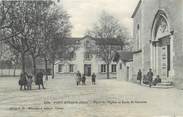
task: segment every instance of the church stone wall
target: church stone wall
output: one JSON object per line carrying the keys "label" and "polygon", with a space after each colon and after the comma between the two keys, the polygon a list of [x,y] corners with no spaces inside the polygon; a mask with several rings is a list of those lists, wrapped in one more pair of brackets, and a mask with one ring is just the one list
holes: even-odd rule
{"label": "church stone wall", "polygon": [[[133,30],[133,38],[135,42],[133,47],[133,51],[139,51],[139,49],[137,47],[137,40],[138,42],[137,37],[137,33],[138,35],[137,28],[138,24],[139,26],[140,34],[141,36],[141,32],[142,22],[141,23],[142,16],[141,5],[139,9],[136,13],[136,14],[134,18],[133,27],[134,27]],[[138,70],[142,68],[142,52],[138,52],[140,53],[135,53],[133,56],[133,61],[132,76],[132,81],[135,81],[136,79],[136,75],[137,77]]]}
{"label": "church stone wall", "polygon": [[[150,45],[150,41],[152,38],[152,33],[151,35],[152,29],[152,27],[154,19],[158,10],[162,10],[166,13],[169,25],[170,25],[170,31],[173,31],[173,49],[174,53],[173,62],[175,85],[177,85],[176,82],[178,82],[183,81],[183,0],[143,0],[141,5],[138,11],[134,17],[134,38],[135,38],[137,33],[136,33],[135,29],[137,24],[140,23],[141,35],[142,49],[143,58],[137,57],[135,57],[133,58],[138,60],[134,60],[133,70],[133,72],[137,72],[134,69],[138,69],[136,68],[140,66],[135,66],[137,65],[136,61],[137,62],[141,61],[137,59],[142,59],[143,63],[144,71],[146,73],[150,67],[151,60]],[[138,12],[142,12],[141,16],[140,14],[139,16]]]}

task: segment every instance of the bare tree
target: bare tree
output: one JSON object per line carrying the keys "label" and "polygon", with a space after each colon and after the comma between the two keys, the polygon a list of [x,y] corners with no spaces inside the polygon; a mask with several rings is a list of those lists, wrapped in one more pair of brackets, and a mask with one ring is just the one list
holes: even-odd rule
{"label": "bare tree", "polygon": [[59,10],[53,1],[33,1],[31,2],[26,2],[24,3],[29,5],[27,6],[31,6],[29,9],[30,14],[28,14],[30,19],[28,23],[27,22],[27,27],[29,30],[28,34],[29,34],[26,41],[26,48],[28,48],[28,53],[32,59],[33,67],[33,74],[36,75],[36,61],[38,57],[43,57],[45,61],[45,67],[46,79],[48,79],[47,75],[48,59],[53,65],[55,61],[55,57],[57,49],[58,44],[57,43],[58,39],[61,39],[70,34],[70,30],[71,26],[69,21],[69,17],[67,13],[63,10]]}
{"label": "bare tree", "polygon": [[33,9],[31,14],[30,15],[31,19],[32,17],[32,23],[30,24],[30,28],[32,31],[28,41],[28,45],[30,49],[29,50],[30,57],[32,58],[32,70],[35,77],[36,74],[36,69],[37,71],[36,62],[37,58],[41,57],[42,52],[43,48],[44,48],[42,42],[43,44],[42,39],[43,35],[42,34],[42,29],[44,18],[45,13],[53,3],[54,2],[48,1],[36,1],[32,2],[32,9]]}
{"label": "bare tree", "polygon": [[[6,22],[11,23],[10,27],[7,28],[2,30],[5,43],[7,44],[17,52],[20,53],[22,65],[22,71],[25,72],[25,57],[26,55],[29,51],[31,47],[29,44],[29,40],[31,39],[33,33],[32,26],[35,20],[32,20],[35,18],[31,16],[34,11],[34,1],[6,1],[7,4],[8,2],[11,7],[7,13],[8,19],[7,17]],[[9,37],[11,36],[11,38],[6,38]],[[7,7],[9,8],[8,5]],[[14,35],[12,36],[10,35]]]}
{"label": "bare tree", "polygon": [[10,56],[12,56],[12,52],[11,52],[9,47],[5,44],[4,45],[3,41],[0,41],[0,55],[1,69],[1,76],[3,72],[3,63],[4,65],[5,61],[8,61]]}
{"label": "bare tree", "polygon": [[[67,12],[62,9],[61,10],[57,9],[52,10],[56,13],[51,13],[54,14],[55,14],[56,21],[54,25],[53,24],[52,33],[49,34],[52,34],[50,38],[52,39],[49,47],[49,59],[52,65],[52,78],[54,78],[54,67],[55,61],[57,58],[58,53],[59,55],[59,51],[58,49],[62,48],[62,49],[66,46],[64,46],[66,43],[65,44],[64,39],[69,36],[70,36],[71,32],[71,28],[72,28],[69,18],[70,20],[70,17],[67,13]],[[58,43],[59,42],[61,43]],[[59,47],[60,46],[62,47]]]}
{"label": "bare tree", "polygon": [[11,2],[7,2],[3,0],[1,1],[0,2],[0,30],[7,28],[9,28],[11,26],[11,22],[7,22],[8,17],[8,13],[9,11],[12,7],[12,6]]}
{"label": "bare tree", "polygon": [[119,20],[116,19],[116,18],[109,14],[103,11],[99,18],[99,19],[95,25],[94,25],[93,29],[88,31],[87,34],[95,38],[98,45],[98,56],[106,63],[107,67],[107,79],[109,79],[110,78],[109,73],[109,66],[112,61],[113,61],[115,54],[116,51],[118,50],[122,50],[127,43],[126,42],[127,38],[126,38],[128,34],[126,33],[126,29],[120,24]]}
{"label": "bare tree", "polygon": [[19,53],[13,50],[11,50],[12,53],[10,57],[9,58],[12,64],[14,70],[13,71],[13,76],[15,77],[16,76],[16,72],[17,66],[20,62],[19,60],[20,56],[19,58]]}
{"label": "bare tree", "polygon": [[7,39],[12,37],[12,36],[4,38],[3,39],[3,35],[2,30],[10,27],[11,26],[11,22],[7,22],[8,17],[8,13],[11,7],[12,7],[11,3],[8,2],[8,3],[3,0],[1,1],[0,2],[0,60],[4,60],[5,57],[6,59],[5,54],[7,55],[7,51],[8,52],[10,51],[8,50],[6,45],[4,44],[3,40]]}
{"label": "bare tree", "polygon": [[58,40],[63,40],[65,37],[70,36],[71,28],[72,28],[69,18],[70,20],[70,17],[65,10],[61,9],[58,9],[56,6],[52,7],[45,13],[42,28],[42,32],[43,38],[42,42],[43,46],[42,50],[44,59],[45,59],[45,63],[46,79],[48,79],[47,74],[47,62],[49,61],[52,65],[52,78],[54,78],[54,66],[58,48],[61,44],[57,42],[64,42]]}
{"label": "bare tree", "polygon": [[[38,57],[40,57],[44,58],[45,62],[46,79],[47,77],[47,71],[48,63],[46,62],[50,61],[52,64],[54,66],[55,60],[57,56],[58,52],[57,51],[59,46],[61,46],[57,43],[59,39],[60,40],[64,39],[65,37],[70,36],[71,28],[71,24],[69,20],[70,17],[65,10],[61,9],[59,9],[53,1],[47,0],[49,1],[6,1],[0,2],[0,12],[4,17],[0,17],[0,31],[3,38],[1,38],[10,48],[14,50],[14,52],[19,54],[21,59],[22,69],[23,73],[25,70],[25,57],[27,56],[32,58],[33,68],[33,73],[35,76],[36,72],[36,61]],[[53,75],[54,73],[54,67],[53,68]]]}

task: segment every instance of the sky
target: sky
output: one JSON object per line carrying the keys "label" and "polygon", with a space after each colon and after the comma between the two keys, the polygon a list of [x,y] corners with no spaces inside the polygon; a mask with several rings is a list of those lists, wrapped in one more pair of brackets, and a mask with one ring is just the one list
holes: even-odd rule
{"label": "sky", "polygon": [[73,26],[72,32],[72,36],[75,37],[83,37],[85,33],[88,29],[91,29],[93,25],[97,20],[97,19],[102,11],[105,11],[109,13],[118,19],[124,27],[126,27],[131,34],[132,34],[133,24],[133,20],[131,19],[131,15],[132,15],[135,8],[139,0],[60,0],[59,6],[63,5],[64,9],[70,14],[71,18],[72,19],[70,19]]}

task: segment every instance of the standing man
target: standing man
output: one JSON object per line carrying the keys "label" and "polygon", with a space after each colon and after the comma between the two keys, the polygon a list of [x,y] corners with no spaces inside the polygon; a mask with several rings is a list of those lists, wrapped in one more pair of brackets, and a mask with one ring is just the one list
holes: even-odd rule
{"label": "standing man", "polygon": [[40,90],[40,85],[42,85],[42,88],[45,89],[43,82],[43,74],[44,73],[41,72],[37,73],[36,78],[36,82],[38,83],[36,83],[39,87]]}
{"label": "standing man", "polygon": [[83,74],[82,77],[82,85],[85,85],[86,83],[85,84],[86,80],[85,74]]}
{"label": "standing man", "polygon": [[149,83],[149,87],[151,87],[153,78],[153,74],[152,69],[149,69],[149,73],[148,71],[147,75]]}
{"label": "standing man", "polygon": [[76,79],[77,87],[80,83],[81,79],[81,73],[78,71],[76,75]]}
{"label": "standing man", "polygon": [[20,75],[19,86],[20,84],[20,90],[22,90],[22,85],[24,88],[24,90],[26,90],[27,82],[27,73],[26,72],[22,72]]}
{"label": "standing man", "polygon": [[94,72],[92,75],[92,85],[95,85],[96,83],[95,84],[96,80],[96,76]]}
{"label": "standing man", "polygon": [[139,80],[140,85],[141,84],[142,74],[141,69],[139,69],[137,77],[137,82]]}

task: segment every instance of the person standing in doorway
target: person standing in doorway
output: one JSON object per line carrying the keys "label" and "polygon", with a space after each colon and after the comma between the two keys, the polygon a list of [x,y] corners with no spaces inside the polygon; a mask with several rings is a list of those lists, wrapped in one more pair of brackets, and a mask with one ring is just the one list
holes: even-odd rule
{"label": "person standing in doorway", "polygon": [[153,79],[153,74],[152,69],[149,69],[149,73],[148,71],[147,75],[149,83],[149,87],[151,87]]}

